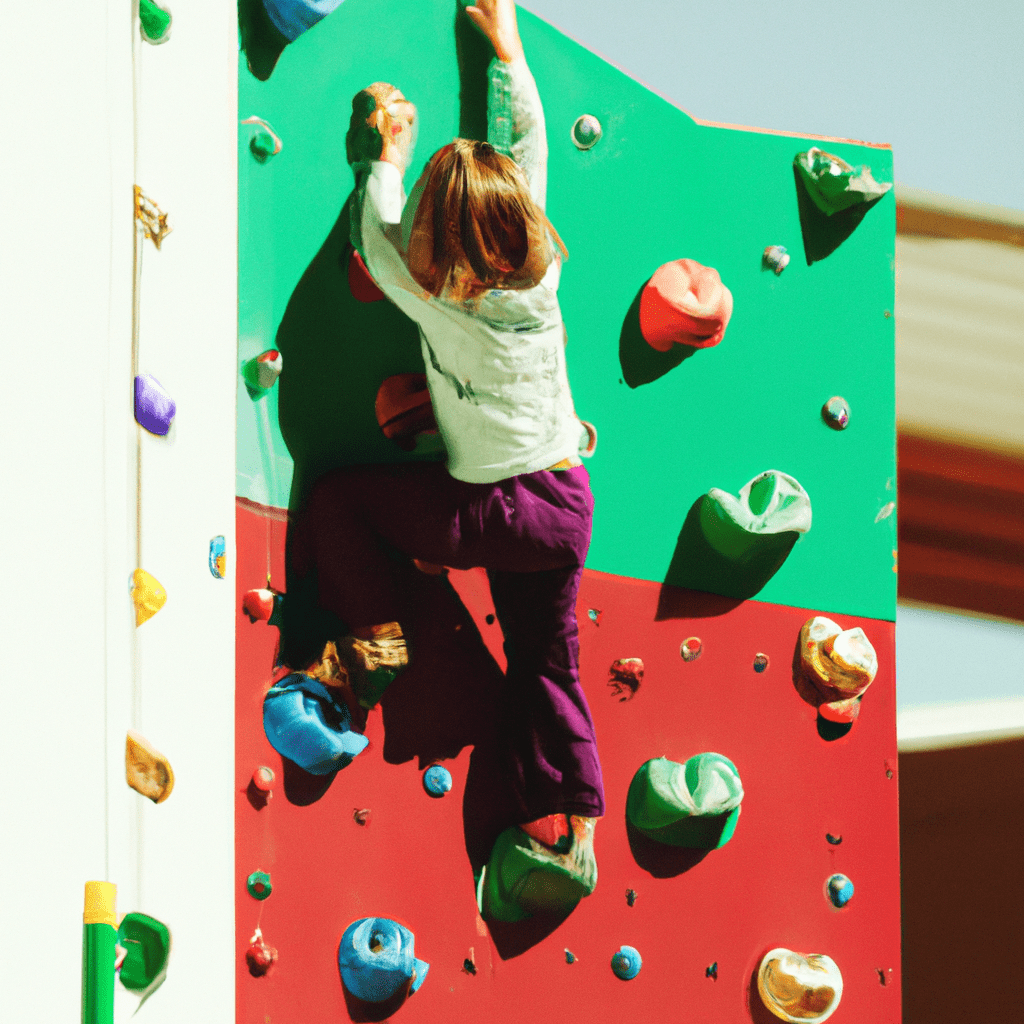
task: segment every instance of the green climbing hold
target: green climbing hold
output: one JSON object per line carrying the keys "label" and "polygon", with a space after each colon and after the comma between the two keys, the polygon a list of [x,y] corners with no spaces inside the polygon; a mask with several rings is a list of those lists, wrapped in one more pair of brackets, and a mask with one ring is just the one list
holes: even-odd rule
{"label": "green climbing hold", "polygon": [[837,156],[813,147],[807,151],[796,154],[794,163],[810,197],[819,210],[829,216],[858,204],[874,201],[882,196],[892,188],[892,183],[878,183],[873,177],[869,168],[864,165],[854,167]]}
{"label": "green climbing hold", "polygon": [[119,974],[122,985],[133,992],[146,992],[155,989],[165,978],[170,953],[171,939],[169,928],[158,920],[148,915],[140,913],[128,913],[123,918],[117,933],[117,941],[126,951]]}
{"label": "green climbing hold", "polygon": [[702,531],[710,546],[732,562],[746,562],[776,543],[793,541],[795,533],[806,533],[811,527],[812,515],[810,498],[800,484],[792,476],[770,469],[749,481],[740,491],[738,497],[713,487],[702,500],[700,508],[700,523]]}
{"label": "green climbing hold", "polygon": [[169,10],[160,6],[152,0],[139,0],[140,31],[143,39],[150,44],[158,45],[167,41],[170,36],[172,17]]}
{"label": "green climbing hold", "polygon": [[734,834],[743,796],[741,780],[734,764],[722,755],[710,752],[693,756],[683,764],[661,757],[647,761],[635,774],[627,795],[626,815],[631,825],[650,839],[667,845],[699,849],[715,849],[725,845]]}
{"label": "green climbing hold", "polygon": [[249,895],[256,899],[261,901],[266,899],[271,895],[272,889],[272,884],[270,874],[263,871],[254,871],[247,879],[246,885]]}

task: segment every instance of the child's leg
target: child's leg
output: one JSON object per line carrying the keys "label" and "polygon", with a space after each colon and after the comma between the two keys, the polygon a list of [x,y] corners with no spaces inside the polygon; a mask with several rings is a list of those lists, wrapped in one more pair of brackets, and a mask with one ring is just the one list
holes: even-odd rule
{"label": "child's leg", "polygon": [[557,813],[596,817],[604,815],[603,787],[592,718],[578,677],[578,632],[575,606],[582,567],[572,567],[525,573],[488,571],[496,612],[504,633],[508,663],[505,707],[500,718],[502,739],[507,748],[523,823]]}

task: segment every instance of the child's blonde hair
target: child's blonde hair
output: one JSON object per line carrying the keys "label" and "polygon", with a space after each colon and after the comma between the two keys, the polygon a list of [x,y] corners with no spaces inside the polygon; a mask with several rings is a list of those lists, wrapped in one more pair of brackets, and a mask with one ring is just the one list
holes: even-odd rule
{"label": "child's blonde hair", "polygon": [[463,300],[493,288],[522,289],[539,284],[553,257],[551,240],[567,258],[565,246],[541,208],[533,201],[524,173],[510,157],[500,154],[487,142],[457,139],[432,157],[429,175],[415,218],[409,245],[409,267],[414,277],[429,293]]}

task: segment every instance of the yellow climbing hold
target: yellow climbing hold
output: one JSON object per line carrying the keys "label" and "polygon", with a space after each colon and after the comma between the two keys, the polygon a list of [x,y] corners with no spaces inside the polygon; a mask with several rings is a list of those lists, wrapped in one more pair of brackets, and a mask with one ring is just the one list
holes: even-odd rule
{"label": "yellow climbing hold", "polygon": [[132,599],[136,610],[136,625],[139,626],[152,617],[162,608],[166,601],[167,595],[163,587],[151,574],[141,569],[136,569],[133,573]]}

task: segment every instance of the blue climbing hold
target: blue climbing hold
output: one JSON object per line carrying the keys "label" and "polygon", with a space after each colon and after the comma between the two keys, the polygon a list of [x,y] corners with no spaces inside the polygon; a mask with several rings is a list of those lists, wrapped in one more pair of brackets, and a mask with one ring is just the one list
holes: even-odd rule
{"label": "blue climbing hold", "polygon": [[827,893],[834,906],[841,908],[845,906],[854,895],[854,886],[851,880],[843,874],[834,874],[827,881]]}
{"label": "blue climbing hold", "polygon": [[415,937],[409,929],[392,920],[384,918],[363,918],[352,923],[344,932],[338,950],[338,963],[343,985],[350,994],[365,1002],[382,1003],[397,995],[404,985],[409,985],[409,995],[416,992],[427,975],[429,965],[414,956]]}
{"label": "blue climbing hold", "polygon": [[452,789],[453,781],[450,772],[441,765],[432,765],[426,769],[423,775],[423,785],[426,792],[432,797],[439,798],[443,796]]}
{"label": "blue climbing hold", "polygon": [[623,980],[631,980],[637,977],[642,967],[642,959],[637,949],[624,944],[613,956],[611,962],[612,969],[616,976]]}
{"label": "blue climbing hold", "polygon": [[310,676],[300,673],[292,673],[273,686],[264,698],[263,713],[264,730],[269,741],[276,751],[311,774],[326,775],[345,767],[369,744],[366,737],[352,729],[350,713],[341,696]]}
{"label": "blue climbing hold", "polygon": [[212,538],[210,542],[209,553],[209,569],[214,578],[220,579],[224,579],[226,575],[226,541],[224,535],[219,535]]}

